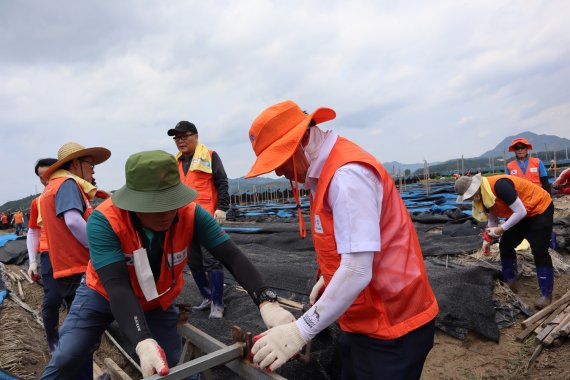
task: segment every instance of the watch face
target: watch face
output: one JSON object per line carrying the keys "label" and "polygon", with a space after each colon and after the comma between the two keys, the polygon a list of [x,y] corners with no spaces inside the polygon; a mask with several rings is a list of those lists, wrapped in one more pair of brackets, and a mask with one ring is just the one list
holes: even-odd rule
{"label": "watch face", "polygon": [[275,292],[271,290],[267,289],[269,290],[265,290],[265,292],[266,296],[273,299],[277,298],[277,296]]}

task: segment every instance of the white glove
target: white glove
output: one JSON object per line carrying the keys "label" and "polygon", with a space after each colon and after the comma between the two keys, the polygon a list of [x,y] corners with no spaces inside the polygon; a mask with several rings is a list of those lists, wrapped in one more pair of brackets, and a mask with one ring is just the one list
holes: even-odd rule
{"label": "white glove", "polygon": [[498,238],[502,235],[504,231],[502,227],[498,226],[499,227],[488,227],[486,230],[486,231],[490,236],[494,238]]}
{"label": "white glove", "polygon": [[219,225],[223,225],[225,223],[226,219],[226,212],[221,210],[216,210],[214,214],[214,217],[216,221],[217,221]]}
{"label": "white glove", "polygon": [[30,262],[28,270],[28,275],[33,279],[35,279],[39,277],[38,274],[38,265],[37,261],[33,261],[35,262]]}
{"label": "white glove", "polygon": [[275,302],[265,302],[260,308],[260,313],[264,322],[268,329],[280,325],[286,324],[294,321],[297,319],[291,313],[280,306]]}
{"label": "white glove", "polygon": [[320,291],[324,285],[324,279],[322,275],[321,275],[316,283],[313,287],[310,293],[309,300],[310,305],[312,306],[317,301],[318,297]]}
{"label": "white glove", "polygon": [[169,373],[169,369],[164,351],[163,350],[154,339],[149,338],[139,342],[136,346],[136,352],[139,357],[143,377],[147,377],[157,373],[162,376]]}
{"label": "white glove", "polygon": [[253,362],[259,365],[262,370],[268,366],[272,372],[281,366],[301,350],[306,343],[300,333],[295,321],[290,323],[272,328],[253,339],[260,337],[252,347],[253,358]]}

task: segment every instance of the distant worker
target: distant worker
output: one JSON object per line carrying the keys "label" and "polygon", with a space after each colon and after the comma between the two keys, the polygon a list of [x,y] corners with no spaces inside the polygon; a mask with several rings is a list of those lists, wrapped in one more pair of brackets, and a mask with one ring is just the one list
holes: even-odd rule
{"label": "distant worker", "polygon": [[560,175],[555,181],[552,185],[552,186],[556,191],[559,194],[570,194],[570,168],[568,168],[563,171],[562,171]]}
{"label": "distant worker", "polygon": [[15,233],[18,237],[19,236],[23,233],[24,225],[24,216],[20,208],[13,214],[12,219],[12,223],[14,224],[15,228]]}
{"label": "distant worker", "polygon": [[253,361],[263,368],[276,369],[301,350],[304,345],[321,331],[338,320],[341,331],[338,341],[343,379],[420,379],[426,356],[433,346],[438,305],[428,280],[417,235],[408,212],[389,174],[378,160],[357,145],[331,131],[321,130],[317,125],[336,118],[335,110],[320,107],[308,115],[293,101],[285,101],[266,108],[253,122],[248,134],[257,159],[246,178],[253,177],[274,171],[290,180],[297,195],[299,182],[311,191],[311,233],[321,276],[311,292],[315,302],[303,316],[294,322],[275,327],[263,333],[252,349]]}
{"label": "distant worker", "polygon": [[526,179],[541,187],[550,194],[551,190],[550,184],[548,180],[548,175],[545,167],[542,161],[537,157],[530,157],[528,151],[533,149],[533,146],[524,138],[515,138],[509,147],[508,150],[515,153],[515,160],[510,161],[507,165],[507,169],[506,174]]}
{"label": "distant worker", "polygon": [[144,378],[155,373],[164,375],[177,364],[182,353],[182,340],[177,331],[179,312],[175,303],[185,284],[183,273],[188,259],[187,250],[193,240],[197,240],[206,247],[228,268],[259,308],[264,323],[269,327],[293,321],[295,316],[278,305],[275,293],[264,285],[261,274],[221,228],[211,215],[193,201],[197,195],[196,191],[181,182],[175,157],[163,151],[147,151],[131,155],[125,164],[126,184],[100,205],[92,214],[87,224],[91,260],[88,267],[86,279],[79,288],[72,307],[60,331],[60,342],[41,378],[46,379],[74,378],[82,362],[96,347],[104,331],[113,320],[117,321],[124,336],[136,349]]}
{"label": "distant worker", "polygon": [[[53,271],[49,257],[49,251],[45,229],[42,229],[38,223],[38,202],[41,196],[38,196],[32,200],[30,207],[30,215],[29,226],[27,237],[27,245],[29,261],[29,265],[28,274],[36,281],[41,278],[42,282],[44,295],[42,303],[42,318],[48,346],[50,352],[54,351],[59,339],[58,328],[59,330],[59,312],[63,302],[56,283],[53,277]],[[37,161],[34,170],[43,186],[47,185],[48,181],[43,178],[43,175],[48,168],[58,160],[54,158],[45,158]]]}
{"label": "distant worker", "polygon": [[[101,147],[87,148],[75,142],[67,142],[58,151],[58,161],[52,165],[45,171],[43,178],[49,182],[41,196],[39,205],[40,215],[49,245],[49,257],[52,265],[53,273],[60,295],[66,303],[68,310],[75,296],[76,291],[86,270],[89,259],[89,252],[87,240],[86,222],[93,209],[90,203],[98,190],[94,185],[95,166],[107,160],[111,154],[109,150]],[[86,360],[79,379],[92,377],[92,358]]]}
{"label": "distant worker", "polygon": [[[229,202],[228,179],[219,155],[214,150],[209,150],[204,144],[200,143],[197,128],[193,123],[186,121],[181,121],[172,129],[168,130],[167,135],[172,136],[179,151],[176,156],[178,163],[181,180],[187,185],[197,190],[198,196],[195,202],[201,205],[205,210],[209,212],[221,226],[226,222],[226,213],[229,208]],[[221,263],[208,252],[202,250],[201,246],[196,241],[190,249],[190,258],[188,262],[193,277],[203,299],[200,305],[193,307],[198,310],[210,309],[209,318],[215,319],[223,318],[224,308],[223,298],[224,272]]]}
{"label": "distant worker", "polygon": [[[550,194],[526,180],[515,176],[499,175],[484,177],[478,175],[471,177],[464,176],[455,181],[455,190],[459,195],[457,203],[472,199],[473,207],[473,216],[481,222],[488,221],[486,232],[494,238],[500,237],[499,245],[503,280],[513,291],[517,291],[517,260],[515,248],[525,239],[529,241],[535,264],[540,294],[535,303],[536,309],[541,309],[551,304],[554,280],[552,261],[549,252],[549,247],[553,225],[554,206]],[[503,224],[498,225],[498,218],[508,218]]]}
{"label": "distant worker", "polygon": [[2,229],[7,229],[8,227],[8,216],[4,213],[6,212],[2,212],[0,218],[1,223],[2,225]]}

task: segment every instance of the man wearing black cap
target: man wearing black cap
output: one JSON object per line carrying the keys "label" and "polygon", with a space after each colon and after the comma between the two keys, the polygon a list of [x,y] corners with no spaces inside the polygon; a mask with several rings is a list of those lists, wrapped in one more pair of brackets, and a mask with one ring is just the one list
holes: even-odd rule
{"label": "man wearing black cap", "polygon": [[[172,136],[179,151],[176,155],[180,175],[182,182],[198,191],[198,196],[195,201],[212,214],[219,224],[223,225],[226,219],[226,212],[229,208],[228,180],[221,159],[215,151],[207,149],[205,145],[200,143],[197,128],[193,123],[186,121],[181,121],[172,129],[168,130],[168,135]],[[198,310],[203,310],[210,306],[210,313],[209,318],[214,319],[223,318],[224,307],[223,302],[223,284],[224,274],[222,264],[207,252],[203,253],[200,245],[194,244],[190,249],[190,253],[188,263],[194,279],[203,299],[202,303],[194,308]]]}

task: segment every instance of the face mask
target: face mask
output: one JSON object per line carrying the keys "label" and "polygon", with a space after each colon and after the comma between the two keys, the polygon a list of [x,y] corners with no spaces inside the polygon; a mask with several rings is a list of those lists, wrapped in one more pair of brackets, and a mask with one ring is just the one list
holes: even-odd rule
{"label": "face mask", "polygon": [[325,132],[316,126],[314,126],[309,129],[309,140],[307,144],[303,149],[309,165],[317,159],[321,149],[323,143],[327,136],[329,132]]}

